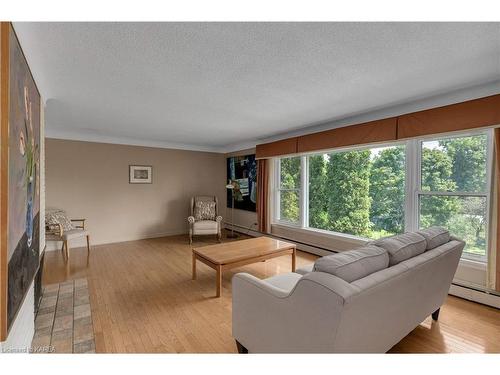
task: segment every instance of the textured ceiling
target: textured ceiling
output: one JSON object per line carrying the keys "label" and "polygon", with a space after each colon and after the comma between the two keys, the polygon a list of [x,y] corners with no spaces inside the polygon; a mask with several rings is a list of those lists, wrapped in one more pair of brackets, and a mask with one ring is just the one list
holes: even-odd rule
{"label": "textured ceiling", "polygon": [[367,111],[494,81],[500,79],[500,23],[14,23],[15,28],[47,105],[46,124],[48,133],[157,142],[190,148],[213,149],[251,140],[255,140]]}

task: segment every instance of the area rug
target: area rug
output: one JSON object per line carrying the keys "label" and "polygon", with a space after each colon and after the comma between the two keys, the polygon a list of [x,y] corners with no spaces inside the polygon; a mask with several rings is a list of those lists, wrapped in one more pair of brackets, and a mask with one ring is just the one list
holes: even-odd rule
{"label": "area rug", "polygon": [[83,278],[64,282],[60,284],[51,284],[44,287],[39,310],[35,322],[35,332],[32,344],[32,353],[95,353],[95,343],[87,279]]}

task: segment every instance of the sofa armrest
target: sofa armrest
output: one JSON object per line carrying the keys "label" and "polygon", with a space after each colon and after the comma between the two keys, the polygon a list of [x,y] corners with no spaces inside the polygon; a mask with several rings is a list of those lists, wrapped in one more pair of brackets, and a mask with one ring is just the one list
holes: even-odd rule
{"label": "sofa armrest", "polygon": [[234,275],[232,280],[233,288],[240,290],[244,293],[244,289],[249,288],[257,288],[273,297],[278,298],[284,298],[288,296],[291,292],[286,291],[276,287],[268,283],[267,282],[247,273],[239,273]]}
{"label": "sofa armrest", "polygon": [[194,225],[195,219],[193,216],[189,216],[187,219],[188,223],[192,225],[193,223]]}
{"label": "sofa armrest", "polygon": [[[336,287],[335,282],[331,285],[319,275],[309,275],[301,277],[291,290],[284,290],[274,286],[264,280],[260,280],[248,274],[238,274],[233,277],[233,287],[232,332],[235,339],[248,349],[250,353],[309,353],[330,352],[334,351],[334,342],[344,303],[344,298],[341,294],[349,295],[348,291],[339,294],[331,290]],[[336,276],[325,274],[325,278]],[[312,274],[320,274],[318,271]]]}

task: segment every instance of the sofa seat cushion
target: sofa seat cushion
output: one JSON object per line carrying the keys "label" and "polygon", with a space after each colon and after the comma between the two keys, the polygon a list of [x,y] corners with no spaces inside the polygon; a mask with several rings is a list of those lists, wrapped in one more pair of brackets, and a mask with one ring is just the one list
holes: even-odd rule
{"label": "sofa seat cushion", "polygon": [[291,272],[289,273],[281,274],[265,279],[265,282],[270,284],[278,288],[288,292],[292,290],[300,279],[303,276],[297,273]]}
{"label": "sofa seat cushion", "polygon": [[426,239],[420,234],[412,232],[408,232],[403,234],[385,238],[372,242],[373,245],[383,248],[389,253],[389,266],[395,265],[403,261],[423,253],[426,249],[427,245]]}
{"label": "sofa seat cushion", "polygon": [[313,272],[314,263],[312,263],[308,265],[297,269],[296,270],[295,272],[302,275],[309,274],[307,273]]}
{"label": "sofa seat cushion", "polygon": [[314,264],[314,271],[329,273],[334,275],[350,283],[351,282],[360,279],[380,270],[387,268],[389,261],[389,256],[386,250],[372,245],[368,245],[354,250],[346,251],[332,255],[326,256],[318,259]]}
{"label": "sofa seat cushion", "polygon": [[442,245],[450,241],[450,234],[448,230],[444,228],[435,226],[431,227],[417,231],[417,233],[423,236],[426,240],[427,245],[425,250],[430,250]]}

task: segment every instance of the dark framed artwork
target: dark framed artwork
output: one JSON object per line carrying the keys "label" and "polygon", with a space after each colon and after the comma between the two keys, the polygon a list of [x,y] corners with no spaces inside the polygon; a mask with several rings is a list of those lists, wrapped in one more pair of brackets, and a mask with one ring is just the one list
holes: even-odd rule
{"label": "dark framed artwork", "polygon": [[134,184],[152,184],[152,166],[136,165],[129,165],[129,183]]}
{"label": "dark framed artwork", "polygon": [[[10,23],[4,22],[0,26],[1,54],[1,124],[2,142],[1,163],[2,167],[1,192],[1,209],[2,237],[0,255],[2,267],[0,271],[2,279],[1,305],[2,311],[2,338],[5,339],[20,308],[39,267],[40,239],[40,147],[41,105],[40,95],[16,35]],[[5,290],[3,284],[3,280],[7,280]]]}
{"label": "dark framed artwork", "polygon": [[[255,153],[251,155],[237,156],[227,158],[227,177],[228,183],[232,184],[235,187],[234,192],[235,197],[234,204],[234,208],[244,210],[255,212],[257,199],[256,195],[257,183],[257,166],[255,157]],[[232,191],[227,188],[227,207],[232,207]]]}

